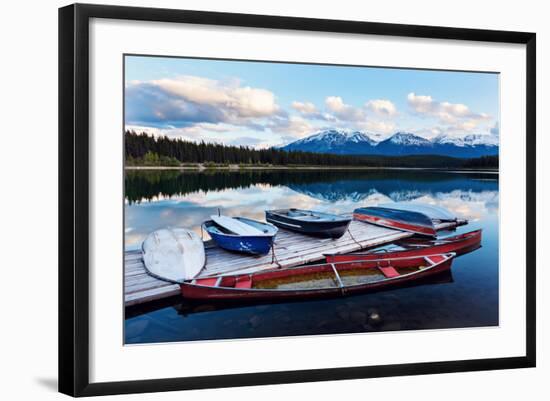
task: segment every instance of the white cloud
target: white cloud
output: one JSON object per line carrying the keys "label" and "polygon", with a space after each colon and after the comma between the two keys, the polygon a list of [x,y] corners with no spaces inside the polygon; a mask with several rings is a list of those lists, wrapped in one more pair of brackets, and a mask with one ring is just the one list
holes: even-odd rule
{"label": "white cloud", "polygon": [[391,117],[397,114],[397,109],[395,105],[389,100],[381,99],[374,99],[376,100],[371,100],[365,103],[365,107],[369,110],[380,116],[385,117]]}
{"label": "white cloud", "polygon": [[[370,131],[371,134],[378,134],[382,137],[394,132],[396,128],[394,117],[398,114],[396,106],[390,100],[382,99],[375,99],[367,101],[362,107],[355,107],[345,103],[341,96],[330,96],[325,99],[325,103],[328,110],[333,116],[333,120],[325,119],[334,123],[340,128],[345,128],[365,131]],[[370,117],[373,116],[378,118]]]}
{"label": "white cloud", "polygon": [[[273,141],[277,138],[269,138],[267,131],[271,125],[283,126],[285,121],[290,132],[297,132],[303,130],[303,123],[289,119],[287,113],[278,105],[274,94],[266,89],[245,86],[237,79],[222,81],[193,76],[178,76],[180,77],[146,81],[132,81],[126,85],[126,129],[134,128],[139,132],[147,132],[157,136],[162,135],[194,141],[204,140],[208,142],[235,144],[238,137],[244,138],[243,143],[258,147],[264,147],[268,141]],[[257,131],[259,140],[253,142],[251,131]]]}
{"label": "white cloud", "polygon": [[463,121],[459,121],[454,124],[454,127],[459,130],[471,132],[472,131],[478,127],[479,123],[477,120],[476,120],[471,119]]}
{"label": "white cloud", "polygon": [[310,114],[318,112],[316,107],[313,103],[309,102],[305,102],[293,101],[291,105],[292,107],[293,108],[301,113],[306,114]]}
{"label": "white cloud", "polygon": [[151,81],[151,84],[155,85],[163,89],[167,92],[192,102],[226,108],[230,112],[234,113],[239,117],[260,117],[272,115],[277,112],[279,108],[275,101],[275,97],[273,93],[264,89],[245,87],[240,86],[238,81],[226,83],[220,81],[194,76],[181,76],[175,79],[164,79]]}
{"label": "white cloud", "polygon": [[328,113],[324,113],[318,110],[316,106],[312,102],[307,102],[293,101],[291,105],[292,108],[300,113],[300,115],[310,120],[316,120],[332,122],[336,121],[336,118],[332,115]]}
{"label": "white cloud", "polygon": [[360,121],[365,120],[366,116],[363,110],[344,103],[343,99],[338,96],[330,96],[325,99],[325,103],[330,112],[331,112],[339,119],[345,121]]}
{"label": "white cloud", "polygon": [[429,113],[433,112],[435,103],[431,96],[423,95],[417,95],[414,93],[409,93],[407,97],[408,102],[411,107],[418,113]]}
{"label": "white cloud", "polygon": [[301,117],[297,116],[291,116],[287,118],[276,118],[272,119],[268,126],[272,131],[283,135],[288,138],[291,137],[295,139],[299,139],[312,133],[316,128],[309,122],[305,119]]}
{"label": "white cloud", "polygon": [[395,132],[395,124],[390,121],[379,121],[370,119],[362,123],[358,123],[357,125],[360,130],[375,131],[373,132],[385,134],[390,134]]}
{"label": "white cloud", "polygon": [[407,98],[409,106],[417,113],[436,117],[442,121],[442,122],[451,124],[456,122],[459,119],[479,120],[479,121],[492,119],[487,113],[476,113],[470,110],[468,106],[458,103],[454,104],[446,101],[442,102],[435,101],[431,96],[421,95],[417,95],[414,93],[409,93]]}
{"label": "white cloud", "polygon": [[457,117],[467,117],[471,115],[472,114],[467,106],[463,104],[454,104],[447,102],[441,102],[440,107],[442,110],[444,112]]}
{"label": "white cloud", "polygon": [[259,120],[284,113],[276,102],[275,95],[271,92],[265,89],[242,86],[238,80],[220,81],[194,76],[182,76],[175,78],[146,81],[132,81],[126,85],[126,124],[165,127],[171,126],[183,127],[206,123],[215,124],[224,123],[245,126],[252,129],[263,130]]}
{"label": "white cloud", "polygon": [[446,101],[438,102],[428,95],[417,95],[411,92],[407,97],[409,106],[418,114],[431,117],[438,119],[440,123],[448,125],[447,130],[452,131],[465,131],[470,132],[479,129],[480,125],[491,120],[491,116],[485,113],[478,113],[474,112],[466,105],[459,103],[451,103]]}
{"label": "white cloud", "polygon": [[327,106],[331,111],[335,112],[339,112],[343,110],[346,106],[344,103],[342,98],[338,96],[328,96],[325,101]]}

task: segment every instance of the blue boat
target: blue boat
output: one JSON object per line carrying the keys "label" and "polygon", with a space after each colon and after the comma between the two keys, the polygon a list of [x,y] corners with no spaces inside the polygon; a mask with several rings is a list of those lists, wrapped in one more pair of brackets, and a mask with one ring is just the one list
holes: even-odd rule
{"label": "blue boat", "polygon": [[274,225],[242,217],[212,216],[212,220],[207,221],[203,223],[203,227],[208,233],[215,243],[222,248],[230,251],[256,255],[262,255],[267,254],[270,250],[278,230]]}

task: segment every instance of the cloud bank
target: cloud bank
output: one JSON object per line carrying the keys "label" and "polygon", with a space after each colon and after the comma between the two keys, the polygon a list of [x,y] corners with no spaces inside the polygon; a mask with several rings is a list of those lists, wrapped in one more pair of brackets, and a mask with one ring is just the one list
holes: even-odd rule
{"label": "cloud bank", "polygon": [[445,101],[437,101],[428,95],[418,95],[412,92],[407,95],[407,101],[409,106],[417,115],[434,118],[444,127],[431,127],[432,132],[444,132],[452,134],[457,134],[467,132],[471,132],[477,129],[482,125],[492,120],[491,116],[485,113],[477,113],[472,111],[468,106],[458,103],[452,103]]}
{"label": "cloud bank", "polygon": [[[380,98],[363,99],[359,105],[350,103],[338,94],[327,94],[316,104],[308,99],[296,99],[283,107],[272,90],[245,85],[240,79],[218,80],[189,75],[182,75],[177,77],[145,81],[130,81],[125,86],[125,116],[127,128],[159,135],[196,141],[200,140],[257,147],[282,145],[326,128],[342,128],[365,131],[381,140],[398,130],[411,130],[426,137],[432,137],[443,133],[458,134],[470,133],[485,125],[486,131],[498,136],[499,126],[488,114],[474,112],[465,104],[439,101],[428,95],[421,95],[411,92],[400,101],[409,107],[400,110],[392,100]],[[410,129],[410,121],[417,122],[427,119],[422,128]]]}

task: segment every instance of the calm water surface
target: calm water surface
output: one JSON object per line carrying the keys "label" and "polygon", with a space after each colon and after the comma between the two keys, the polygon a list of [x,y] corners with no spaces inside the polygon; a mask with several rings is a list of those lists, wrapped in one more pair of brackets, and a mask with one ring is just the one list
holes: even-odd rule
{"label": "calm water surface", "polygon": [[[498,208],[499,200],[498,175],[481,173],[456,173],[416,171],[263,171],[227,172],[126,171],[125,244],[127,249],[137,248],[150,231],[167,226],[187,226],[200,233],[200,224],[219,209],[226,215],[244,216],[264,221],[264,209],[293,207],[340,213],[351,212],[354,208],[384,202],[414,200],[440,205],[469,220],[471,224],[458,228],[457,233],[483,228],[482,248],[455,259],[451,272],[410,287],[344,298],[271,304],[240,305],[187,302],[178,297],[151,307],[128,309],[125,324],[125,343],[139,343],[342,333],[491,326],[498,325]],[[380,320],[368,318],[372,313],[378,313]]]}

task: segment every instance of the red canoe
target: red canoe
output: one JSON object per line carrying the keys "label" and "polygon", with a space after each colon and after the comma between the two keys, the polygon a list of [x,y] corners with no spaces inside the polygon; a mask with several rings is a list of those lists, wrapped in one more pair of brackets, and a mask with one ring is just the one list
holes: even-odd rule
{"label": "red canoe", "polygon": [[334,263],[382,259],[389,259],[399,257],[405,257],[431,255],[441,253],[448,253],[452,252],[461,255],[473,251],[481,246],[482,229],[442,239],[427,240],[415,238],[411,238],[400,241],[396,244],[406,249],[401,250],[389,251],[383,250],[360,253],[333,255],[325,255],[327,263]]}
{"label": "red canoe", "polygon": [[246,274],[197,279],[180,284],[182,295],[188,299],[231,300],[272,300],[343,296],[388,288],[436,274],[450,269],[454,253],[446,253],[409,257],[388,258],[364,261],[337,263],[329,263]]}

